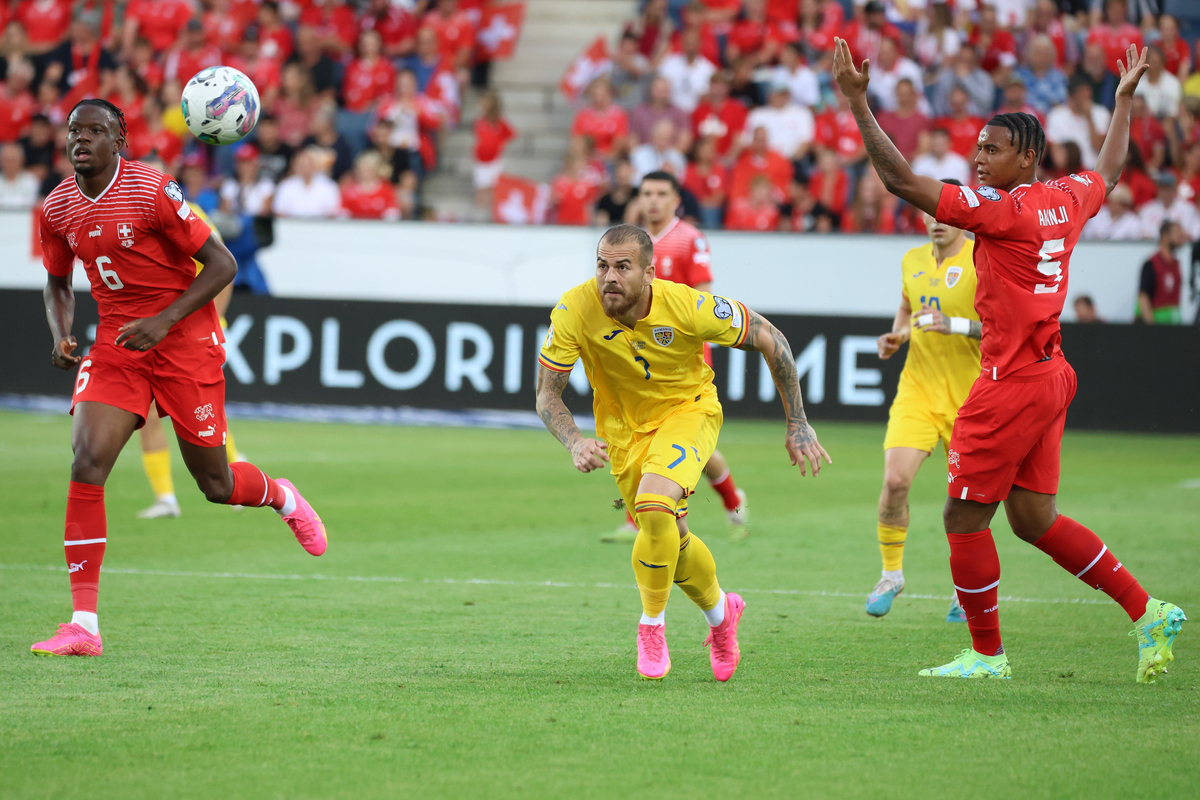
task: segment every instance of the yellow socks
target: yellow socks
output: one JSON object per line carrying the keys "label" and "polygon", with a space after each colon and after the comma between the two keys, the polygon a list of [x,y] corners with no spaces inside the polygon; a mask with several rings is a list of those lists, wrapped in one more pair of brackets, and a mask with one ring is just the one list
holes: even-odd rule
{"label": "yellow socks", "polygon": [[152,489],[156,497],[161,497],[165,495],[174,495],[172,478],[170,450],[165,448],[164,449],[142,453],[143,467]]}
{"label": "yellow socks", "polygon": [[231,432],[227,431],[226,434],[226,442],[227,460],[230,464],[238,462],[238,452]]}
{"label": "yellow socks", "polygon": [[672,586],[680,551],[678,531],[675,515],[676,502],[666,496],[646,493],[635,496],[634,514],[639,530],[633,548],[631,561],[641,597],[644,616],[657,619],[663,614]]}
{"label": "yellow socks", "polygon": [[709,549],[695,534],[690,533],[680,541],[678,560],[675,572],[678,577],[673,580],[692,601],[696,603],[702,611],[708,611],[716,607],[720,600],[721,592],[717,579],[715,561]]}
{"label": "yellow socks", "polygon": [[895,572],[902,570],[903,551],[908,528],[891,526],[880,523],[878,527],[878,539],[884,571]]}

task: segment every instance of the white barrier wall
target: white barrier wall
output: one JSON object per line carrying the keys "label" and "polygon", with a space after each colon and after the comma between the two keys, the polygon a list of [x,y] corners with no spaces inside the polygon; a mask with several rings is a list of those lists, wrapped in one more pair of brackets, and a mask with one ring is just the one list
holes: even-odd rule
{"label": "white barrier wall", "polygon": [[[475,303],[550,306],[562,291],[590,277],[600,229],[353,221],[281,221],[276,222],[276,244],[258,256],[275,295],[282,297]],[[713,258],[716,290],[763,312],[890,317],[896,312],[900,294],[899,261],[906,250],[924,242],[920,237],[842,235],[755,234],[716,232],[709,235]],[[1151,243],[1083,242],[1074,250],[1064,321],[1075,319],[1071,301],[1080,294],[1091,294],[1102,317],[1113,322],[1129,321],[1133,315],[1140,265],[1155,249]],[[44,271],[31,254],[31,216],[4,212],[0,216],[0,288],[38,288],[44,284]],[[75,286],[86,287],[86,278],[78,273]],[[1187,320],[1194,311],[1189,297],[1185,310]]]}

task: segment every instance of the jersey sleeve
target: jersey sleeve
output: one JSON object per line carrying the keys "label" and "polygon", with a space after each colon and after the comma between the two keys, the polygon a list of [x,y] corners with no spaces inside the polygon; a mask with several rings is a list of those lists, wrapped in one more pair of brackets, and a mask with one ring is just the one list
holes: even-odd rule
{"label": "jersey sleeve", "polygon": [[1011,230],[1018,216],[1015,202],[1009,194],[986,186],[975,189],[945,183],[940,196],[936,216],[937,221],[965,230],[986,235],[992,235]]}
{"label": "jersey sleeve", "polygon": [[155,194],[156,225],[162,234],[188,256],[194,256],[212,234],[212,228],[196,215],[185,199],[179,184],[169,177],[165,177]]}
{"label": "jersey sleeve", "polygon": [[687,284],[694,287],[699,284],[712,282],[711,259],[708,241],[702,233],[697,232],[691,244],[691,266]]}
{"label": "jersey sleeve", "polygon": [[706,342],[728,347],[739,347],[745,340],[747,334],[749,312],[742,303],[705,292],[694,291],[694,316],[695,330],[697,337]]}
{"label": "jersey sleeve", "polygon": [[43,208],[38,216],[39,238],[43,256],[43,265],[47,272],[58,277],[66,277],[72,274],[74,262],[74,254],[64,238],[52,230]]}
{"label": "jersey sleeve", "polygon": [[1078,175],[1072,174],[1067,178],[1080,192],[1081,205],[1083,209],[1085,222],[1095,216],[1103,206],[1107,196],[1107,190],[1104,179],[1097,173],[1092,170]]}
{"label": "jersey sleeve", "polygon": [[580,348],[578,342],[577,316],[570,310],[564,295],[551,314],[551,322],[539,353],[538,363],[546,368],[558,372],[570,372],[580,356]]}

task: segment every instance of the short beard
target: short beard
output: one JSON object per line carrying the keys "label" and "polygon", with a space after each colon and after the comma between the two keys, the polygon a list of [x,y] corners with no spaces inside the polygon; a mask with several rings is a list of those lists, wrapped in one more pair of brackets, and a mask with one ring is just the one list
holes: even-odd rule
{"label": "short beard", "polygon": [[620,301],[615,300],[611,300],[609,295],[602,295],[601,300],[606,314],[613,318],[619,317],[625,314],[635,307],[640,297],[636,295],[630,298],[622,297]]}

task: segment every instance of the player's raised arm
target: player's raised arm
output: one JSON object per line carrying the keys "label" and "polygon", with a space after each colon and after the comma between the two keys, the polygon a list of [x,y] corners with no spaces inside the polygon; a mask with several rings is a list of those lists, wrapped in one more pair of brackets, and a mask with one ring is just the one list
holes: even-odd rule
{"label": "player's raised arm", "polygon": [[868,105],[866,94],[869,77],[869,59],[863,62],[861,72],[855,68],[847,41],[835,37],[833,76],[843,94],[847,99],[863,139],[866,150],[875,169],[888,191],[931,215],[935,215],[944,183],[935,179],[915,174],[908,163],[878,124]]}
{"label": "player's raised arm", "polygon": [[746,335],[739,349],[759,352],[764,356],[784,405],[787,428],[785,442],[792,464],[800,467],[802,475],[806,475],[805,458],[811,465],[814,476],[820,473],[822,456],[830,465],[831,460],[817,439],[815,432],[807,421],[802,402],[798,373],[791,348],[785,336],[766,319],[752,310],[747,309]]}
{"label": "player's raised arm", "polygon": [[1124,64],[1118,59],[1117,64],[1121,78],[1115,93],[1115,103],[1107,134],[1097,159],[1095,171],[1105,180],[1106,195],[1114,189],[1119,179],[1126,160],[1129,142],[1131,105],[1134,92],[1142,75],[1146,72],[1148,48],[1143,48],[1139,57],[1136,45],[1130,45],[1127,52],[1127,59]]}
{"label": "player's raised arm", "polygon": [[602,468],[610,460],[605,452],[606,444],[583,436],[575,423],[572,415],[562,399],[562,394],[569,382],[570,371],[551,370],[539,363],[536,385],[536,411],[546,427],[570,453],[575,467],[580,471],[586,473]]}
{"label": "player's raised arm", "polygon": [[173,325],[210,302],[233,280],[237,272],[236,260],[220,239],[211,234],[193,257],[205,266],[189,287],[157,316],[129,321],[120,328],[116,344],[132,350],[147,350],[160,342],[167,334]]}

